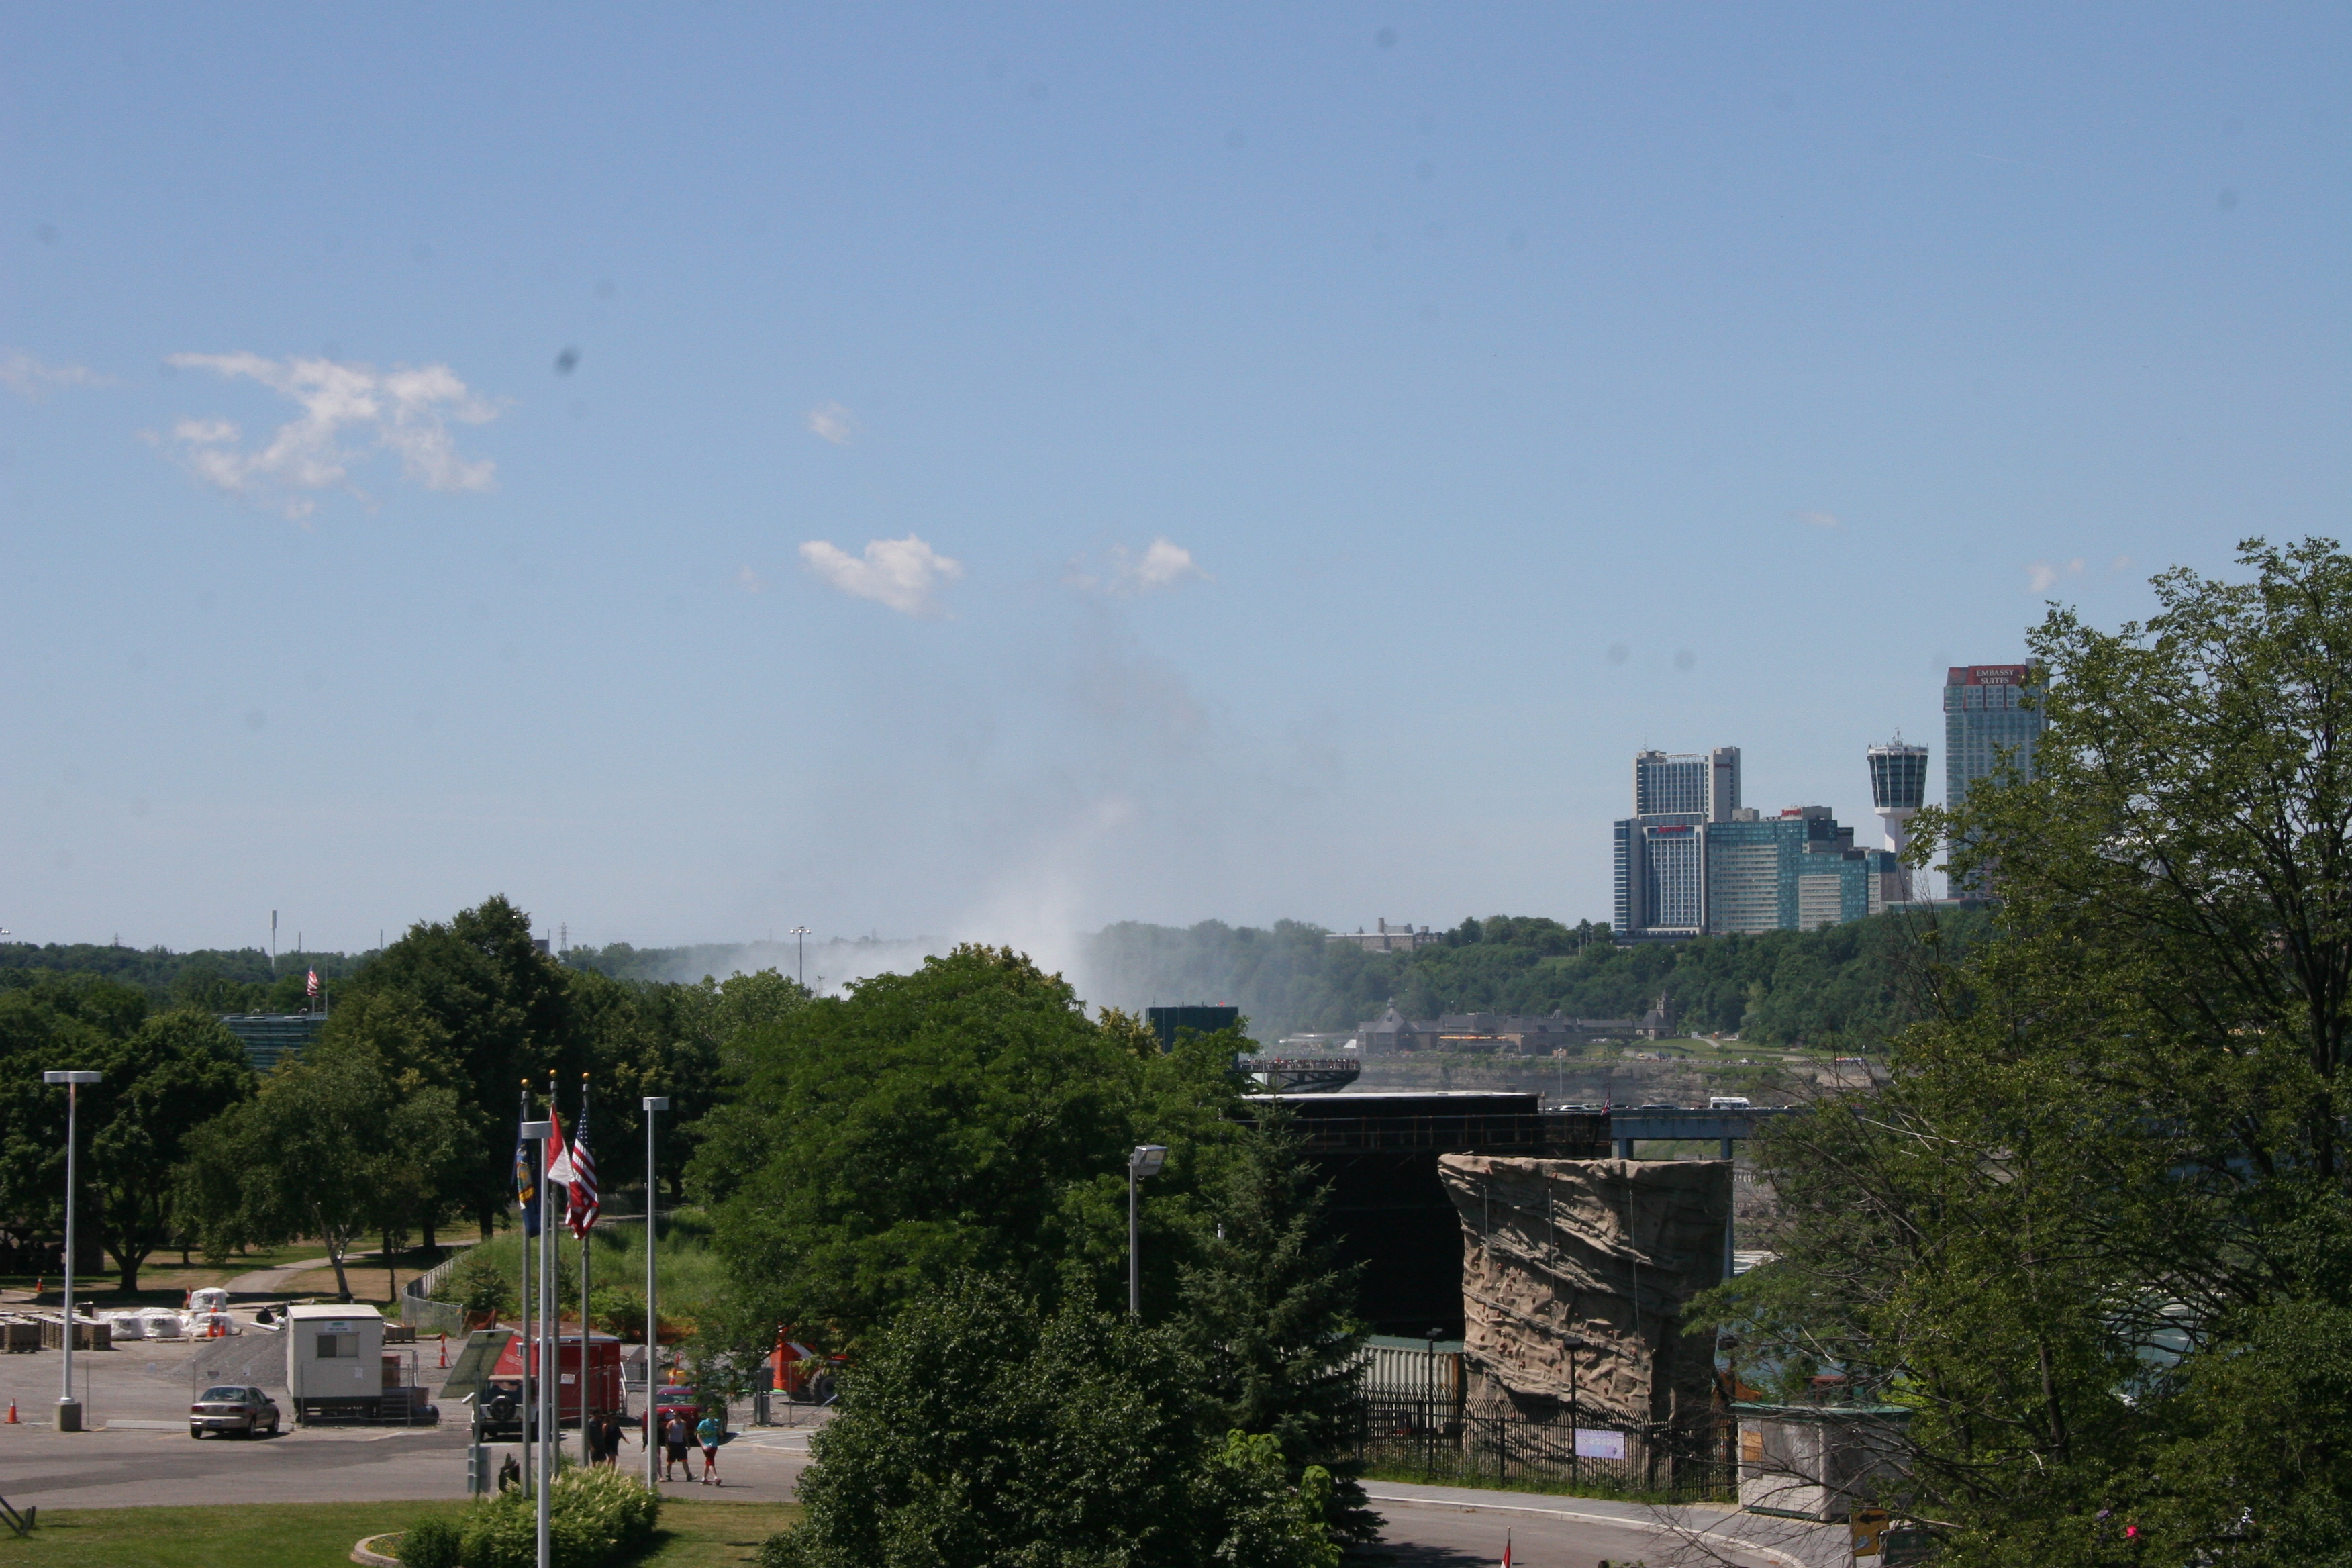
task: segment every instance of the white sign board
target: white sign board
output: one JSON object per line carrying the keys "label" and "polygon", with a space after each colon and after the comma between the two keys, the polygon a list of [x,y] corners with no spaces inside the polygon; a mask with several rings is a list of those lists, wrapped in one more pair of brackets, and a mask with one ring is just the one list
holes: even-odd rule
{"label": "white sign board", "polygon": [[1577,1428],[1574,1435],[1575,1453],[1578,1458],[1622,1460],[1626,1458],[1626,1435],[1621,1431]]}

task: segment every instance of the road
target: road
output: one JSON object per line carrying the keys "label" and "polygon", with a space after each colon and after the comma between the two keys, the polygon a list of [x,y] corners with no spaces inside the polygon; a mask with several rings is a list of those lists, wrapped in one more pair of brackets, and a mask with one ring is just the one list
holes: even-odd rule
{"label": "road", "polygon": [[[184,1417],[197,1345],[163,1342],[78,1356],[75,1366],[99,1431],[62,1436],[48,1427],[59,1359],[53,1352],[0,1358],[0,1394],[20,1402],[21,1424],[0,1426],[0,1490],[13,1505],[54,1509],[252,1502],[421,1500],[463,1496],[466,1435],[461,1428],[292,1427],[275,1440],[191,1440]],[[1498,1563],[1507,1534],[1516,1568],[1596,1568],[1596,1564],[1733,1564],[1739,1568],[1822,1568],[1844,1562],[1843,1534],[1716,1509],[1668,1510],[1595,1500],[1381,1483],[1370,1488],[1389,1527],[1370,1560],[1403,1568],[1468,1568]],[[677,1494],[719,1500],[787,1501],[808,1462],[811,1426],[740,1429],[721,1451],[722,1488],[673,1482]],[[420,1354],[422,1377],[437,1382],[436,1354]],[[626,1447],[622,1464],[634,1472],[642,1465],[641,1450]],[[515,1448],[500,1445],[492,1466]]]}

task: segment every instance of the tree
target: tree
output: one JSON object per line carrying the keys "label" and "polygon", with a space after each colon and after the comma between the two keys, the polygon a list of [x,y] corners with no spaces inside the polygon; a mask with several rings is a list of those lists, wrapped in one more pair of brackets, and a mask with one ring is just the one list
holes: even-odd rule
{"label": "tree", "polygon": [[210,1205],[206,1213],[207,1251],[218,1256],[241,1240],[276,1245],[311,1236],[324,1247],[336,1274],[339,1300],[352,1300],[344,1262],[356,1239],[381,1228],[398,1198],[387,1193],[407,1156],[396,1141],[397,1096],[373,1054],[353,1046],[331,1047],[322,1042],[301,1058],[282,1066],[264,1079],[257,1095],[216,1118],[192,1139],[195,1164],[187,1191]]}
{"label": "tree", "polygon": [[87,1091],[83,1114],[89,1138],[85,1182],[94,1224],[120,1269],[120,1290],[135,1293],[142,1262],[173,1234],[180,1168],[190,1153],[190,1138],[200,1126],[252,1094],[254,1077],[240,1042],[206,1014],[184,1009],[152,1017],[100,1058],[105,1079]]}
{"label": "tree", "polygon": [[2108,634],[2055,609],[2032,636],[2049,722],[2032,767],[1971,790],[1964,810],[1924,815],[1917,843],[1949,842],[1953,874],[1985,880],[2001,901],[1993,938],[1924,973],[1933,1016],[1900,1037],[1887,1089],[1832,1103],[1767,1139],[1763,1154],[1790,1221],[1775,1242],[1783,1258],[1727,1289],[1718,1313],[1753,1363],[1793,1380],[1826,1369],[1908,1409],[1917,1508],[1957,1527],[1945,1559],[1957,1563],[2197,1562],[2243,1566],[2341,1561],[2352,1499],[2335,1455],[2352,1415],[2340,1334],[2352,1321],[2352,1181],[2341,1131],[2352,1100],[2352,559],[2319,539],[2284,549],[2243,545],[2251,582],[2217,582],[2180,569],[2156,578],[2160,614]]}
{"label": "tree", "polygon": [[479,1140],[462,1180],[447,1195],[453,1207],[473,1214],[487,1238],[491,1217],[512,1200],[505,1130],[514,1117],[518,1085],[526,1076],[538,1082],[551,1071],[569,1086],[588,1065],[572,1018],[564,972],[533,944],[529,916],[500,895],[441,923],[419,922],[368,963],[344,987],[338,1018],[356,1012],[376,997],[395,996],[430,1026],[427,1033],[399,1025],[466,1103],[466,1121]]}
{"label": "tree", "polygon": [[1360,1406],[1355,1358],[1363,1340],[1354,1304],[1361,1265],[1341,1265],[1323,1214],[1328,1194],[1286,1119],[1262,1114],[1211,1181],[1202,1197],[1216,1224],[1198,1259],[1182,1269],[1181,1308],[1171,1325],[1198,1366],[1213,1428],[1266,1434],[1288,1462],[1290,1481],[1298,1483],[1309,1466],[1320,1466],[1337,1479],[1328,1488],[1334,1531],[1351,1540],[1372,1540],[1380,1521],[1367,1506],[1352,1453]]}
{"label": "tree", "polygon": [[1067,984],[1010,951],[965,946],[908,975],[884,974],[858,984],[848,998],[814,1001],[747,1035],[733,1059],[738,1082],[729,1102],[713,1114],[691,1173],[696,1190],[713,1205],[717,1241],[746,1311],[851,1339],[884,1322],[899,1306],[966,1270],[998,1273],[1044,1301],[1072,1292],[1102,1302],[1124,1281],[1126,1159],[1133,1143],[1154,1138],[1174,1151],[1147,1205],[1161,1301],[1169,1299],[1181,1236],[1197,1225],[1201,1152],[1232,1133],[1218,1113],[1232,1101],[1231,1038],[1207,1036],[1164,1058],[1126,1021],[1090,1022]]}
{"label": "tree", "polygon": [[1253,1568],[1335,1568],[1339,1555],[1319,1521],[1321,1471],[1310,1471],[1304,1489],[1292,1488],[1271,1437],[1204,1433],[1191,1394],[1191,1370],[1168,1332],[1073,1302],[1048,1317],[1003,1280],[962,1275],[901,1315],[847,1380],[837,1416],[814,1442],[814,1464],[800,1483],[806,1521],[770,1546],[762,1559],[800,1568],[973,1568],[994,1563],[1177,1565],[1247,1563]]}
{"label": "tree", "polygon": [[66,1092],[43,1082],[41,1073],[53,1068],[98,1069],[110,1043],[99,1029],[62,1012],[33,989],[0,991],[0,1221],[23,1245],[61,1235],[67,1123]]}

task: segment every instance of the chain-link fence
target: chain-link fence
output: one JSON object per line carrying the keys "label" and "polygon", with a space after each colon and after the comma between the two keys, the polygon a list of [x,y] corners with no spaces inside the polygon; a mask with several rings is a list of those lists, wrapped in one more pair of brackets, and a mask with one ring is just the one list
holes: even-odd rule
{"label": "chain-link fence", "polygon": [[1448,1398],[1374,1392],[1362,1401],[1356,1456],[1370,1468],[1436,1484],[1492,1487],[1524,1485],[1663,1498],[1683,1501],[1736,1500],[1738,1469],[1713,1423],[1687,1434],[1632,1432],[1600,1425],[1597,1414],[1586,1411],[1580,1422],[1571,1411],[1540,1417],[1508,1412],[1472,1412]]}

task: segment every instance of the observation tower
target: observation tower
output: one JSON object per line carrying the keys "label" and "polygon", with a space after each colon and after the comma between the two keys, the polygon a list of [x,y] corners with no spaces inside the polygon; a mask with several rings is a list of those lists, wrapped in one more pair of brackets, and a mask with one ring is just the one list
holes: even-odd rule
{"label": "observation tower", "polygon": [[1893,741],[1867,748],[1874,810],[1884,820],[1886,849],[1900,854],[1907,843],[1909,821],[1923,805],[1929,759],[1929,749],[1902,742],[1898,732]]}

